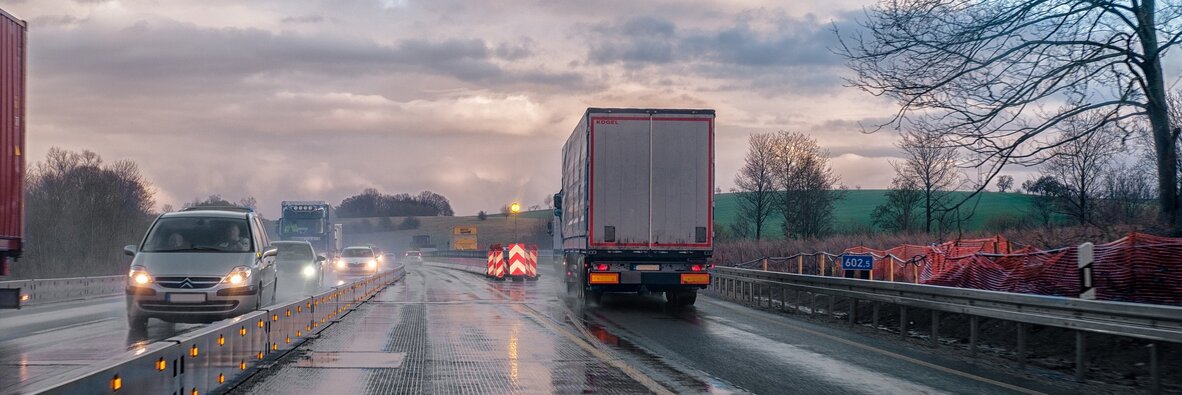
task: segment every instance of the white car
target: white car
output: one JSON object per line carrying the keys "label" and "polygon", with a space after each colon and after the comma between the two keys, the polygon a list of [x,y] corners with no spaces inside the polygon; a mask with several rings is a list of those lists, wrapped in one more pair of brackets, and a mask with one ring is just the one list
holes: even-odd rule
{"label": "white car", "polygon": [[377,255],[372,247],[364,246],[355,246],[345,248],[334,263],[334,269],[338,274],[353,275],[365,275],[372,274],[378,271],[381,265]]}

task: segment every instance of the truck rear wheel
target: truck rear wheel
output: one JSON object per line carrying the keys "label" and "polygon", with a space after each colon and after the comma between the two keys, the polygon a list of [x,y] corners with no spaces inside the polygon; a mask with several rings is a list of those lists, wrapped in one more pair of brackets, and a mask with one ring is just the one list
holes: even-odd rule
{"label": "truck rear wheel", "polygon": [[603,293],[599,291],[595,291],[585,290],[584,293],[584,302],[587,304],[598,304],[601,302]]}
{"label": "truck rear wheel", "polygon": [[680,307],[683,306],[691,306],[695,304],[697,294],[696,290],[679,290],[677,291],[669,291],[665,292],[666,299],[668,305]]}

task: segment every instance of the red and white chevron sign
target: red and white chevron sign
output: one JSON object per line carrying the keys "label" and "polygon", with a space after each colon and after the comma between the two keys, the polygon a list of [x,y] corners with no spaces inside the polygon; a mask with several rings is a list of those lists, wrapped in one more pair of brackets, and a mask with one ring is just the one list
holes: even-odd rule
{"label": "red and white chevron sign", "polygon": [[504,269],[503,250],[501,244],[494,244],[489,247],[486,274],[488,277],[503,278],[505,270]]}
{"label": "red and white chevron sign", "polygon": [[527,276],[528,270],[528,252],[527,252],[524,244],[515,243],[509,245],[509,275],[515,277],[523,277]]}

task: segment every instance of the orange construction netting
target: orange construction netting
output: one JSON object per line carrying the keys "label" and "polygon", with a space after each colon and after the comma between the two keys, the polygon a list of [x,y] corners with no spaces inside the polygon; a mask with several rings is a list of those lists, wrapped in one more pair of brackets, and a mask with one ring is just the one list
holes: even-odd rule
{"label": "orange construction netting", "polygon": [[[904,245],[887,250],[876,250],[864,247],[853,247],[844,251],[848,254],[871,254],[875,256],[875,265],[870,275],[873,280],[891,281],[1032,294],[1078,297],[1081,290],[1077,258],[1078,246],[1046,251],[1027,248],[1011,251],[1012,244],[1000,236],[987,239],[963,240],[926,246]],[[1141,303],[1182,304],[1182,239],[1133,233],[1121,239],[1105,244],[1096,245],[1094,249],[1093,277],[1097,299]],[[844,270],[836,269],[834,275],[845,276]]]}

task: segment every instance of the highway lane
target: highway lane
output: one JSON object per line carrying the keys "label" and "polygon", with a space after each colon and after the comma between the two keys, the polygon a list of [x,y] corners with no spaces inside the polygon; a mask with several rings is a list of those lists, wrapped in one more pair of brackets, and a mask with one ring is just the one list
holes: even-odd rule
{"label": "highway lane", "polygon": [[[326,330],[316,339],[237,388],[240,393],[314,392],[320,389],[351,393],[382,392],[452,392],[501,393],[509,392],[810,393],[1065,393],[1086,390],[1080,385],[1048,382],[951,359],[930,350],[916,349],[847,331],[839,325],[821,324],[755,310],[709,297],[701,296],[697,307],[668,311],[657,296],[608,296],[602,305],[582,306],[564,295],[557,274],[543,264],[541,282],[493,282],[475,274],[429,264],[410,266],[408,277]],[[371,361],[347,368],[320,366],[325,355],[368,352],[392,353],[398,363],[384,365]]]}
{"label": "highway lane", "polygon": [[[85,369],[90,365],[153,342],[167,339],[200,328],[205,324],[174,324],[151,319],[146,333],[130,333],[126,320],[125,296],[119,295],[28,307],[17,310],[0,310],[0,393],[5,393],[6,389],[24,387],[46,380],[52,380],[72,371]],[[278,303],[299,299],[303,293],[293,289],[284,289],[281,285],[277,298]],[[326,272],[325,286],[336,285],[337,277]]]}

